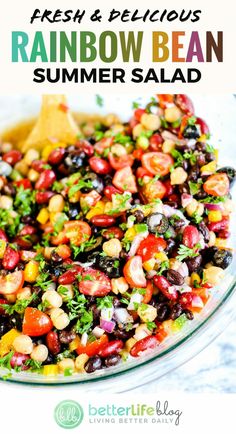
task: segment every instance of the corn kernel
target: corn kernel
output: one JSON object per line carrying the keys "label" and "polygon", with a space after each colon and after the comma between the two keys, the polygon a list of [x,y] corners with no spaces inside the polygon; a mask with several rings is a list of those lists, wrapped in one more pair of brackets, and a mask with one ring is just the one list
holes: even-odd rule
{"label": "corn kernel", "polygon": [[30,169],[27,176],[28,176],[28,178],[31,182],[35,182],[37,181],[39,177],[39,173],[35,170],[34,169]]}
{"label": "corn kernel", "polygon": [[35,261],[29,261],[26,265],[24,271],[24,279],[26,282],[33,283],[35,282],[39,274],[39,263]]}
{"label": "corn kernel", "polygon": [[134,127],[132,132],[134,140],[135,138],[136,140],[138,136],[139,137],[144,131],[145,133],[145,128],[140,123],[138,124]]}
{"label": "corn kernel", "polygon": [[217,210],[215,211],[210,211],[208,214],[208,218],[210,222],[218,222],[222,220],[222,215],[221,211]]}
{"label": "corn kernel", "polygon": [[130,228],[125,232],[125,238],[130,241],[132,241],[136,235],[136,232],[134,227]]}
{"label": "corn kernel", "polygon": [[49,213],[47,209],[48,208],[42,208],[39,213],[36,219],[37,219],[37,221],[41,224],[46,224],[49,218]]}
{"label": "corn kernel", "polygon": [[98,201],[95,206],[96,207],[94,207],[86,214],[86,218],[89,220],[93,217],[97,215],[103,214],[105,206],[104,202],[100,201]]}
{"label": "corn kernel", "polygon": [[125,344],[125,348],[129,353],[131,349],[133,346],[134,346],[137,341],[135,338],[131,338],[127,340]]}
{"label": "corn kernel", "polygon": [[150,258],[152,259],[146,261],[143,263],[143,267],[147,272],[153,270],[155,266],[156,262],[154,258]]}
{"label": "corn kernel", "polygon": [[80,340],[78,336],[69,344],[69,348],[70,352],[71,352],[75,351],[78,347],[80,343]]}
{"label": "corn kernel", "polygon": [[48,376],[53,376],[58,375],[59,369],[57,365],[56,365],[50,364],[52,365],[44,365],[43,368],[43,375]]}
{"label": "corn kernel", "polygon": [[215,246],[219,248],[223,248],[223,249],[227,247],[227,239],[220,238],[216,238],[215,242]]}
{"label": "corn kernel", "polygon": [[194,285],[195,283],[200,284],[201,280],[200,276],[196,273],[194,271],[191,275],[191,284]]}
{"label": "corn kernel", "polygon": [[6,241],[2,240],[0,240],[0,259],[2,259],[4,255],[6,248],[7,244]]}
{"label": "corn kernel", "polygon": [[75,368],[77,372],[85,372],[84,367],[86,363],[89,359],[89,356],[86,354],[80,354],[77,358],[76,356],[75,363]]}
{"label": "corn kernel", "polygon": [[158,261],[159,262],[161,263],[162,262],[168,261],[168,259],[167,255],[163,252],[158,252],[160,253],[156,253],[154,256]]}

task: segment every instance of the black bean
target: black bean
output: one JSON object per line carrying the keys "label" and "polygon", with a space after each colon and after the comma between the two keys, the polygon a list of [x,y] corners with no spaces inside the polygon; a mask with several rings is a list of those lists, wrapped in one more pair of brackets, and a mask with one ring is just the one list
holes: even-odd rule
{"label": "black bean", "polygon": [[134,330],[131,330],[127,331],[124,329],[119,329],[119,328],[116,330],[114,330],[113,335],[116,339],[120,339],[125,340],[129,339],[134,334]]}
{"label": "black bean", "polygon": [[143,212],[140,210],[136,210],[133,215],[135,216],[137,224],[138,223],[142,223],[145,217]]}
{"label": "black bean", "polygon": [[167,253],[171,253],[172,252],[174,248],[176,243],[175,242],[174,240],[170,238],[171,239],[166,240],[167,245],[166,249],[165,249]]}
{"label": "black bean", "polygon": [[85,158],[86,160],[86,155],[83,151],[77,150],[70,152],[70,154],[66,157],[64,161],[64,165],[69,169],[69,173],[74,173],[78,171],[78,169],[79,169],[84,166]]}
{"label": "black bean", "polygon": [[101,271],[105,272],[108,277],[111,278],[116,278],[120,276],[121,272],[121,265],[120,263],[117,267],[117,258],[105,257],[98,255],[97,262],[97,266]]}
{"label": "black bean", "polygon": [[186,308],[183,312],[186,316],[188,320],[193,320],[194,318],[194,316],[191,310],[187,309]]}
{"label": "black bean", "polygon": [[178,318],[183,312],[183,309],[180,303],[177,303],[172,307],[170,315],[170,319],[174,320]]}
{"label": "black bean", "polygon": [[0,338],[12,328],[12,327],[11,323],[10,323],[8,318],[4,317],[0,317]]}
{"label": "black bean", "polygon": [[206,198],[207,196],[207,194],[203,189],[201,190],[195,195],[196,199],[200,200]]}
{"label": "black bean", "polygon": [[118,297],[113,297],[113,304],[114,308],[116,308],[121,306],[121,303]]}
{"label": "black bean", "polygon": [[59,339],[62,344],[67,344],[67,345],[73,341],[76,337],[76,333],[72,330],[69,331],[63,330],[59,332]]}
{"label": "black bean", "polygon": [[54,263],[59,264],[63,262],[63,258],[57,253],[54,250],[51,255],[51,261]]}
{"label": "black bean", "polygon": [[77,219],[76,218],[80,212],[80,208],[79,204],[71,204],[70,202],[69,206],[68,213],[69,218],[75,220],[73,219]]}
{"label": "black bean", "polygon": [[91,189],[90,187],[86,187],[81,190],[84,193],[86,193],[92,190],[96,190],[99,194],[103,191],[104,187],[104,184],[102,179],[96,174],[92,172],[90,172],[86,174],[83,179],[86,182],[91,182]]}
{"label": "black bean", "polygon": [[196,139],[200,137],[200,134],[198,129],[196,125],[187,125],[184,130],[183,133],[183,137],[189,139]]}
{"label": "black bean", "polygon": [[202,256],[200,253],[198,256],[191,258],[187,260],[186,259],[186,263],[188,267],[190,273],[197,271],[201,265],[202,261]]}
{"label": "black bean", "polygon": [[92,373],[98,370],[102,369],[102,361],[100,357],[96,355],[96,356],[91,357],[86,363],[84,367],[85,371],[88,373]]}
{"label": "black bean", "polygon": [[231,251],[229,250],[220,249],[216,251],[213,257],[213,264],[220,268],[225,269],[231,264],[233,257],[233,255]]}
{"label": "black bean", "polygon": [[147,219],[147,223],[149,231],[152,233],[164,234],[167,230],[169,226],[169,224],[168,220],[163,214],[159,213],[152,213]]}
{"label": "black bean", "polygon": [[111,367],[117,365],[121,360],[121,356],[118,354],[115,354],[111,355],[106,358],[105,358],[104,362],[106,366],[107,367]]}
{"label": "black bean", "polygon": [[105,185],[111,185],[112,183],[112,179],[113,179],[111,175],[107,174],[109,175],[105,175],[103,178],[103,182],[104,180]]}
{"label": "black bean", "polygon": [[21,222],[25,224],[29,224],[31,225],[35,224],[35,222],[33,218],[31,216],[27,215],[28,216],[22,216],[21,218]]}
{"label": "black bean", "polygon": [[166,320],[169,317],[170,309],[168,305],[169,304],[163,303],[159,303],[156,305],[157,313],[157,321],[162,322]]}
{"label": "black bean", "polygon": [[194,165],[190,171],[189,172],[188,180],[190,180],[194,182],[196,182],[198,178],[199,174],[199,170],[198,166]]}
{"label": "black bean", "polygon": [[209,247],[204,249],[204,250],[201,251],[201,254],[203,258],[203,262],[206,263],[211,262],[213,259],[214,255],[217,251],[217,247],[212,246],[214,247]]}
{"label": "black bean", "polygon": [[189,194],[190,190],[189,185],[186,183],[178,185],[178,189],[180,194],[186,193]]}
{"label": "black bean", "polygon": [[210,238],[210,234],[209,230],[204,222],[201,222],[198,227],[199,230],[203,236],[205,242],[208,243]]}
{"label": "black bean", "polygon": [[196,145],[196,149],[199,151],[204,151],[202,152],[206,151],[206,143],[202,142],[197,142]]}
{"label": "black bean", "polygon": [[165,204],[175,209],[179,208],[178,207],[178,203],[175,201],[165,201]]}
{"label": "black bean", "polygon": [[96,322],[98,320],[99,320],[101,314],[101,310],[98,308],[96,304],[92,304],[91,306],[90,304],[90,309],[92,312],[93,316],[93,320]]}
{"label": "black bean", "polygon": [[184,284],[184,278],[178,271],[170,269],[167,272],[167,279],[171,284],[179,286]]}
{"label": "black bean", "polygon": [[197,163],[200,167],[204,165],[205,165],[206,162],[205,157],[203,154],[199,154],[197,157]]}
{"label": "black bean", "polygon": [[211,152],[207,152],[205,155],[206,161],[209,162],[214,161],[216,159],[215,154]]}
{"label": "black bean", "polygon": [[175,229],[179,229],[183,227],[185,224],[186,226],[186,224],[185,220],[184,220],[180,218],[181,219],[173,219],[171,220],[172,224],[172,225],[174,228]]}
{"label": "black bean", "polygon": [[49,352],[47,359],[42,363],[43,365],[54,364],[55,362],[55,357],[50,353]]}

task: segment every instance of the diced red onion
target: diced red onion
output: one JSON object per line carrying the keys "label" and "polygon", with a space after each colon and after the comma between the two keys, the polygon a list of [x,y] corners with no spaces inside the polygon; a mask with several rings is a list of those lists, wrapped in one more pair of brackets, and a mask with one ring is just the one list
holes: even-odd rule
{"label": "diced red onion", "polygon": [[181,140],[174,134],[169,131],[166,130],[161,133],[163,139],[166,140],[171,140],[173,141],[180,146],[185,146],[187,144],[187,140],[183,139],[184,140]]}
{"label": "diced red onion", "polygon": [[112,319],[114,311],[114,307],[110,307],[112,308],[103,308],[101,311],[101,317],[103,320],[110,321]]}
{"label": "diced red onion", "polygon": [[92,331],[93,335],[97,338],[100,338],[105,332],[105,330],[98,326],[96,326]]}
{"label": "diced red onion", "polygon": [[194,295],[192,301],[192,307],[203,308],[204,306],[204,304],[200,296]]}
{"label": "diced red onion", "polygon": [[127,309],[130,310],[134,310],[135,306],[134,307],[134,303],[136,303],[140,304],[142,302],[143,296],[144,295],[138,293],[138,292],[136,293],[135,293],[131,296],[129,305],[128,305]]}
{"label": "diced red onion", "polygon": [[189,271],[186,263],[182,262],[178,269],[176,270],[184,277],[188,277],[189,275]]}
{"label": "diced red onion", "polygon": [[189,194],[185,193],[184,192],[181,196],[181,203],[183,208],[185,208],[192,202],[193,196]]}
{"label": "diced red onion", "polygon": [[116,308],[115,311],[114,316],[118,323],[126,324],[130,322],[133,322],[133,318],[132,317],[128,312],[126,308]]}
{"label": "diced red onion", "polygon": [[129,255],[130,257],[135,256],[136,253],[139,247],[141,242],[148,234],[148,233],[145,232],[145,237],[143,235],[139,234],[135,236],[131,244],[130,250],[129,251]]}
{"label": "diced red onion", "polygon": [[192,288],[188,285],[184,283],[179,289],[180,292],[183,293],[187,293],[192,292]]}
{"label": "diced red onion", "polygon": [[82,346],[86,346],[88,339],[88,334],[85,332],[84,332],[81,337],[81,344]]}
{"label": "diced red onion", "polygon": [[108,333],[112,333],[113,331],[115,326],[115,322],[113,321],[109,321],[101,319],[100,324],[101,328],[106,332]]}
{"label": "diced red onion", "polygon": [[205,208],[209,210],[221,210],[219,211],[223,210],[222,204],[205,203],[204,203]]}

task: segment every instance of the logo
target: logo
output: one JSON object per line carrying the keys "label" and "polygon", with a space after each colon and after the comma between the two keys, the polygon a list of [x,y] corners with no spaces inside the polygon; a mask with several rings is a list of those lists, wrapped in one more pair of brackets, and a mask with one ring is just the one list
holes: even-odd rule
{"label": "logo", "polygon": [[82,422],[84,417],[84,413],[82,408],[80,404],[75,401],[71,400],[65,400],[60,402],[57,406],[54,411],[54,418],[57,424],[61,427],[65,429],[72,429],[78,427]]}

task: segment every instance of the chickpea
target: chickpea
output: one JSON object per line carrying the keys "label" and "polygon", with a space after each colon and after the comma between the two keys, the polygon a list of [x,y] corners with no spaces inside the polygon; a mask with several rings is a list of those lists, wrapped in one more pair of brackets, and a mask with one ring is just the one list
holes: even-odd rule
{"label": "chickpea", "polygon": [[144,126],[147,130],[151,130],[153,131],[158,130],[161,125],[160,117],[154,114],[150,114],[144,113],[141,118],[141,122],[142,126]]}
{"label": "chickpea", "polygon": [[0,208],[8,210],[8,209],[12,208],[13,204],[13,199],[10,197],[5,195],[1,195],[3,196],[0,196]]}
{"label": "chickpea", "polygon": [[35,149],[29,149],[26,153],[24,157],[24,161],[30,166],[31,164],[34,160],[38,160],[40,157],[39,151]]}
{"label": "chickpea", "polygon": [[22,288],[17,291],[17,295],[16,296],[18,300],[26,300],[30,298],[31,296],[31,288],[26,286]]}
{"label": "chickpea", "polygon": [[144,305],[141,304],[139,307],[137,312],[142,321],[147,322],[152,321],[150,322],[154,321],[157,316],[157,309],[154,307],[148,304]]}
{"label": "chickpea", "polygon": [[26,176],[28,174],[29,168],[27,164],[24,160],[20,160],[22,161],[17,162],[14,167],[18,172],[20,172],[21,175]]}
{"label": "chickpea", "polygon": [[80,354],[77,358],[76,356],[75,363],[75,367],[76,371],[81,372],[85,372],[84,367],[84,366],[89,359],[89,356],[86,354]]}
{"label": "chickpea", "polygon": [[203,277],[204,281],[206,281],[214,286],[215,285],[219,284],[220,282],[224,277],[224,271],[222,268],[213,266],[211,266],[206,269],[204,269]]}
{"label": "chickpea", "polygon": [[13,342],[13,346],[16,352],[18,352],[22,354],[31,354],[33,350],[33,344],[32,340],[29,336],[25,335],[20,335],[15,338]]}
{"label": "chickpea", "polygon": [[120,157],[126,155],[127,155],[127,151],[126,151],[125,147],[120,144],[116,144],[112,146],[111,149],[112,154],[114,154],[116,156]]}
{"label": "chickpea", "polygon": [[41,344],[35,347],[30,355],[31,358],[37,362],[43,363],[44,362],[45,362],[48,356],[48,349],[45,345]]}
{"label": "chickpea", "polygon": [[48,307],[51,308],[60,308],[63,303],[62,296],[55,291],[53,290],[48,290],[43,294],[42,299],[43,302],[47,302]]}
{"label": "chickpea", "polygon": [[56,329],[61,330],[65,329],[69,324],[70,322],[69,317],[62,309],[56,308],[54,308],[58,310],[57,311],[53,310],[55,311],[51,314],[51,319]]}
{"label": "chickpea", "polygon": [[121,278],[115,278],[111,279],[111,283],[112,291],[116,294],[120,293],[122,294],[126,292],[128,290],[129,286],[126,281],[124,277],[119,277]]}
{"label": "chickpea", "polygon": [[134,140],[135,138],[136,140],[138,136],[139,137],[144,131],[145,133],[145,129],[142,124],[138,123],[140,124],[138,124],[134,127],[132,132]]}
{"label": "chickpea", "polygon": [[119,122],[119,119],[117,115],[111,113],[106,116],[104,120],[104,124],[108,127],[110,127],[115,124]]}
{"label": "chickpea", "polygon": [[188,176],[187,172],[181,167],[178,167],[174,169],[170,175],[171,185],[179,185],[183,184],[186,180]]}
{"label": "chickpea", "polygon": [[198,207],[198,203],[196,199],[194,199],[187,205],[186,210],[187,214],[190,216],[191,216],[196,212]]}
{"label": "chickpea", "polygon": [[175,147],[175,142],[172,140],[168,139],[164,141],[162,145],[162,151],[165,153],[171,153],[171,152]]}
{"label": "chickpea", "polygon": [[55,194],[57,195],[52,196],[49,202],[49,204],[48,208],[50,213],[53,212],[53,213],[62,212],[64,208],[65,204],[65,202],[63,196],[59,194]]}
{"label": "chickpea", "polygon": [[196,212],[199,216],[202,216],[205,210],[204,205],[203,203],[198,202]]}
{"label": "chickpea", "polygon": [[106,254],[107,255],[111,257],[119,257],[119,255],[122,249],[122,247],[121,243],[118,239],[114,238],[104,243],[103,244],[103,250]]}
{"label": "chickpea", "polygon": [[177,106],[174,106],[166,108],[164,114],[166,121],[171,123],[175,122],[179,120],[181,116],[181,112]]}
{"label": "chickpea", "polygon": [[75,369],[75,364],[74,360],[73,360],[69,358],[65,358],[59,362],[58,363],[59,372],[62,373],[66,372],[64,371],[67,370],[71,370],[73,372]]}
{"label": "chickpea", "polygon": [[209,234],[209,239],[208,246],[211,247],[215,245],[216,240],[216,236],[214,232],[212,231],[210,231]]}
{"label": "chickpea", "polygon": [[28,177],[31,182],[35,182],[37,181],[39,177],[39,173],[35,170],[34,169],[30,169],[28,173]]}

